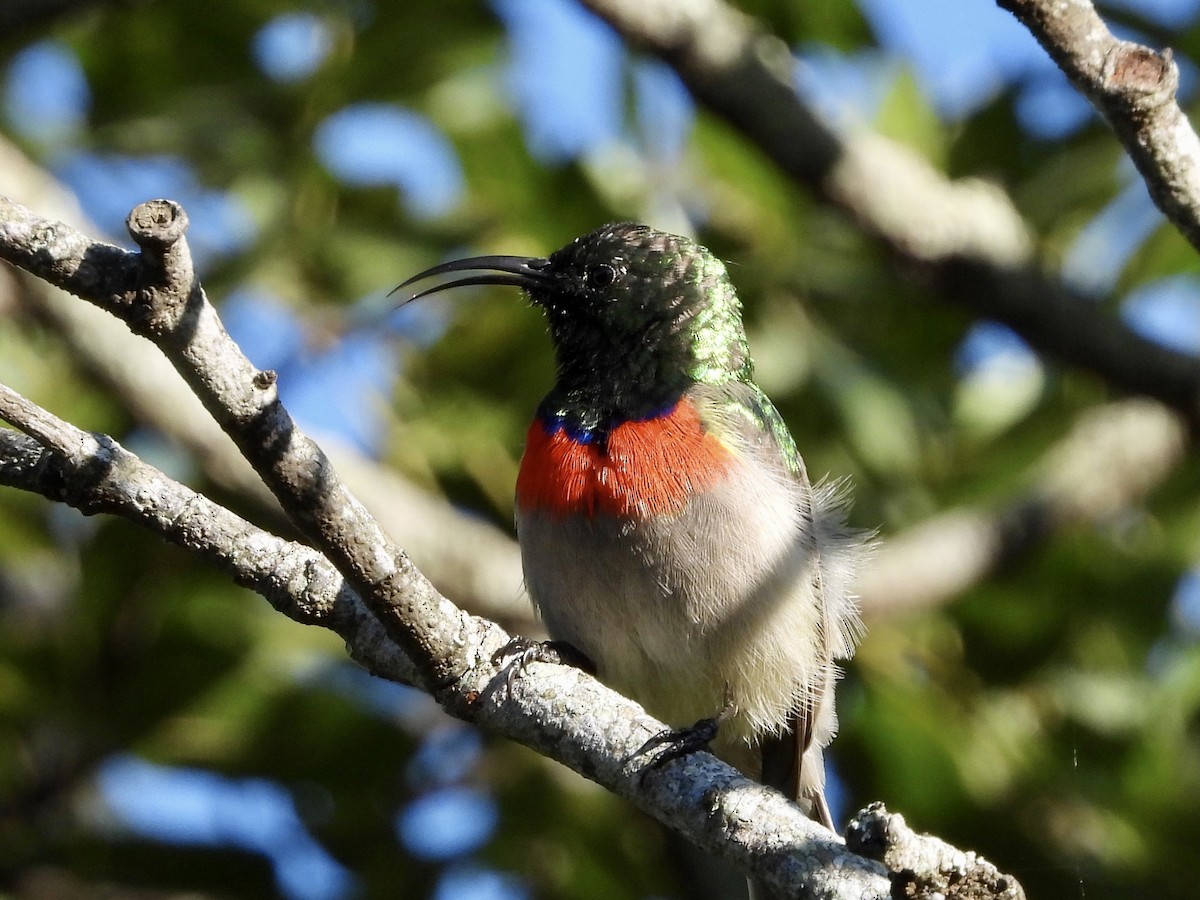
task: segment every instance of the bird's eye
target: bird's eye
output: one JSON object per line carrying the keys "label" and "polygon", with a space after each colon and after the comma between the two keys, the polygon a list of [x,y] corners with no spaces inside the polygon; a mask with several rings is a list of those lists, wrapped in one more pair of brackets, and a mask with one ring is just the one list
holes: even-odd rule
{"label": "bird's eye", "polygon": [[617,276],[617,272],[613,266],[606,264],[600,264],[589,267],[586,274],[586,278],[589,286],[597,288],[605,288],[613,284]]}

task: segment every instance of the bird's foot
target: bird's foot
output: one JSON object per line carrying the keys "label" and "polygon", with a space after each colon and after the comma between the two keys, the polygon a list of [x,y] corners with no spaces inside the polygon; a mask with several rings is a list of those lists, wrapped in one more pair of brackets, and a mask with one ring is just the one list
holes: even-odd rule
{"label": "bird's foot", "polygon": [[727,689],[724,708],[715,716],[704,718],[685,728],[666,730],[652,737],[641,746],[634,756],[651,756],[644,771],[659,769],[667,763],[699,751],[709,749],[709,745],[719,732],[720,726],[737,712],[737,707]]}
{"label": "bird's foot", "polygon": [[498,667],[503,667],[504,681],[506,692],[511,695],[513,685],[531,663],[540,662],[558,665],[565,665],[580,669],[591,674],[595,674],[595,666],[588,657],[572,645],[563,641],[538,641],[520,636],[516,636],[492,655],[492,664]]}

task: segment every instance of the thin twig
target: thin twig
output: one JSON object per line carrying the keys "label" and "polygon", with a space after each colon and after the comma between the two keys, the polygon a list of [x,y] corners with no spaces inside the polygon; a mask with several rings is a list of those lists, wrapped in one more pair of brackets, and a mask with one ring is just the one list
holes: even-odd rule
{"label": "thin twig", "polygon": [[1176,98],[1180,72],[1169,49],[1160,52],[1113,36],[1089,0],[997,0],[997,5],[1009,11],[1025,25],[1077,89],[1086,96],[1109,123],[1139,171],[1156,205],[1194,247],[1200,250],[1200,140]]}

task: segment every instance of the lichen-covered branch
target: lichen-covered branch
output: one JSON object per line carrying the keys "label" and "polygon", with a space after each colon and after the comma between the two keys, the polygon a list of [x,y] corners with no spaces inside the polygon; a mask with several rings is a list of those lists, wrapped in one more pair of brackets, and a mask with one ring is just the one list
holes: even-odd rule
{"label": "lichen-covered branch", "polygon": [[[15,306],[59,335],[79,369],[113,395],[138,422],[152,426],[186,450],[211,482],[253,504],[256,521],[274,528],[285,528],[283,513],[272,494],[154,344],[133,336],[119,320],[36,278],[15,278],[0,284],[0,309]],[[522,578],[518,550],[512,536],[477,515],[469,515],[353,449],[325,439],[322,446],[344,480],[382,526],[440,590],[468,610],[524,632],[536,628],[529,603],[516,602]],[[41,217],[76,222],[82,217],[68,192],[0,135],[0,166],[5,185],[17,196],[34,198]]]}
{"label": "lichen-covered branch", "polygon": [[1195,248],[1200,249],[1200,140],[1176,98],[1180,73],[1169,49],[1160,52],[1113,36],[1089,0],[997,0],[997,5],[1009,11],[1024,24],[1079,91],[1085,95],[1109,123],[1139,171],[1158,207]]}
{"label": "lichen-covered branch", "polygon": [[127,224],[141,254],[92,240],[64,224],[38,218],[9,200],[0,201],[0,251],[7,260],[121,318],[131,330],[150,339],[160,348],[262,478],[301,531],[330,558],[417,667],[423,683],[435,691],[452,684],[475,663],[464,656],[475,624],[434,589],[343,484],[321,449],[298,428],[280,402],[273,373],[257,370],[230,338],[196,278],[184,235],[188,221],[182,208],[170,201],[150,201],[134,209]]}
{"label": "lichen-covered branch", "polygon": [[[182,238],[184,218],[178,205],[158,201],[138,207],[130,218],[142,255],[95,242],[66,225],[43,220],[14,202],[0,197],[0,255],[110,311],[156,342],[173,360],[271,486],[285,509],[326,551],[342,576],[376,617],[387,619],[386,637],[407,653],[419,678],[450,712],[525,744],[595,780],[676,829],[702,847],[754,871],[756,878],[801,896],[831,899],[888,897],[891,883],[882,867],[847,851],[842,842],[806,817],[778,793],[750,781],[707,754],[696,754],[648,773],[640,747],[666,727],[582,671],[563,666],[532,665],[510,684],[498,674],[496,655],[509,637],[497,625],[463,614],[431,588],[356,506],[318,449],[294,427],[275,395],[272,375],[254,370],[228,337],[195,280]],[[92,493],[98,473],[109,473],[127,483],[104,498],[114,511],[157,529],[163,520],[145,512],[148,500],[162,493],[161,474],[120,450],[111,438],[62,428],[51,415],[7,390],[0,397],[0,416],[29,434],[37,444],[13,435],[0,442],[3,478],[50,496],[62,496],[64,480],[71,483],[80,508],[98,510],[102,501]],[[243,527],[187,496],[167,491],[179,524],[176,540],[196,542],[218,532],[209,528],[210,514]],[[209,551],[226,564],[239,553],[237,541],[258,538],[243,532]],[[410,645],[433,660],[433,678],[426,660],[413,658]],[[449,667],[454,677],[439,682],[435,678]],[[425,617],[411,626],[406,615]]]}
{"label": "lichen-covered branch", "polygon": [[[630,799],[711,850],[763,872],[771,884],[812,886],[804,896],[840,900],[887,897],[887,880],[881,869],[854,855],[777,794],[743,778],[713,758],[703,754],[646,779],[637,749],[663,726],[582,672],[565,667],[535,666],[508,688],[503,680],[478,679],[471,687],[470,718],[552,756]],[[352,655],[371,672],[411,684],[417,672],[332,566],[315,550],[271,535],[154,469],[108,436],[81,432],[0,384],[0,417],[33,437],[0,428],[0,484],[37,493],[90,514],[109,513],[129,519],[215,564],[296,621],[330,628],[346,639]]]}
{"label": "lichen-covered branch", "polygon": [[107,513],[128,519],[199,556],[269,601],[275,609],[300,623],[328,628],[343,637],[353,657],[375,674],[404,683],[415,683],[416,671],[332,565],[314,549],[270,534],[142,461],[109,436],[85,432],[51,415],[0,383],[0,417],[25,433],[0,428],[0,484],[39,494],[88,514]]}
{"label": "lichen-covered branch", "polygon": [[946,900],[972,900],[976,898],[995,898],[999,900],[1024,900],[1025,894],[1020,884],[977,854],[959,850],[932,836],[913,832],[901,815],[888,813],[883,804],[877,803],[860,812],[851,823],[847,833],[848,846],[867,857],[878,860],[897,873],[893,897],[916,898],[942,898]]}
{"label": "lichen-covered branch", "polygon": [[1017,211],[1001,190],[975,179],[950,181],[910,150],[873,135],[838,136],[816,116],[796,90],[792,73],[794,61],[788,48],[751,19],[718,0],[663,0],[652,5],[641,0],[580,0],[634,45],[661,57],[677,71],[698,101],[739,130],[788,176],[826,202],[843,211],[939,293],[979,315],[1004,322],[1044,353],[1096,373],[1117,389],[1151,396],[1180,412],[1193,425],[1200,424],[1200,362],[1145,339],[1091,301],[1043,275],[1032,256],[1032,242]]}

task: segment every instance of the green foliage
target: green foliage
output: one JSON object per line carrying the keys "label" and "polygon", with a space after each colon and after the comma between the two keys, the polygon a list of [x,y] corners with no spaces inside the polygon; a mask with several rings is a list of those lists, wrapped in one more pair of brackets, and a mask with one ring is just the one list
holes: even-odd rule
{"label": "green foliage", "polygon": [[[1042,378],[983,425],[976,414],[994,395],[964,398],[952,355],[973,322],[862,236],[853,223],[804,194],[723,122],[699,112],[682,160],[669,171],[628,145],[575,162],[545,163],[529,151],[504,83],[505,34],[485,3],[315,3],[335,37],[329,59],[309,80],[278,85],[257,71],[250,48],[256,30],[289,7],[274,0],[183,0],[171,3],[102,4],[42,28],[79,54],[95,101],[79,145],[104,153],[180,155],[209,189],[233,191],[258,229],[254,243],[201,273],[215,301],[246,285],[273,291],[306,319],[314,344],[337,341],[350,327],[351,307],[452,251],[542,254],[604,221],[702,213],[700,239],[733,262],[761,378],[795,433],[811,473],[851,478],[855,524],[892,535],[960,504],[998,509],[1032,485],[1040,459],[1084,411],[1110,398],[1103,384],[1044,359]],[[96,814],[94,771],[115,752],[285,785],[314,837],[358,878],[364,896],[430,896],[441,864],[411,857],[394,837],[394,816],[424,788],[405,779],[413,751],[442,717],[383,716],[325,684],[320,674],[348,664],[336,639],[286,620],[185,553],[124,522],[89,519],[6,489],[0,492],[0,892],[49,897],[45,884],[144,886],[227,897],[266,897],[276,890],[264,858],[238,848],[174,846],[119,834]],[[1183,898],[1195,895],[1188,862],[1200,841],[1200,653],[1195,634],[1172,623],[1169,600],[1199,550],[1198,478],[1192,463],[1146,502],[1107,521],[1060,529],[951,603],[876,621],[840,689],[843,731],[831,753],[852,805],[882,798],[919,828],[978,851],[1021,878],[1031,897]],[[405,368],[392,389],[384,463],[507,529],[513,481],[530,414],[551,379],[552,361],[541,318],[507,291],[437,299],[452,321],[432,346],[404,346]],[[474,860],[520,876],[539,898],[682,896],[679,856],[658,828],[620,801],[522,749],[491,742],[482,763],[462,777],[498,799],[501,826]],[[1050,268],[1122,186],[1120,151],[1099,122],[1060,142],[1033,141],[1020,130],[1009,93],[954,126],[939,121],[910,72],[898,71],[873,124],[953,176],[987,178],[1011,193]],[[392,102],[429,116],[454,144],[467,186],[461,205],[434,220],[411,215],[393,188],[346,187],[321,167],[312,149],[318,124],[349,102]],[[75,366],[51,334],[9,315],[0,319],[0,379],[83,427],[129,437],[132,415]],[[817,41],[848,52],[870,47],[872,36],[854,4],[761,2],[740,4],[794,44]],[[1164,276],[1196,272],[1195,252],[1166,224],[1136,250],[1117,285],[1121,293]],[[1200,28],[1172,36],[1176,47],[1200,48]],[[54,154],[27,141],[24,148],[49,165]]]}

